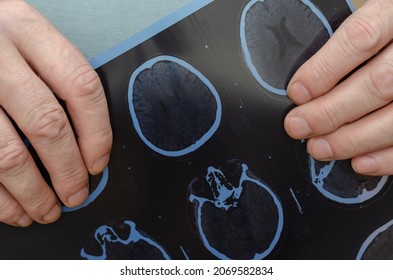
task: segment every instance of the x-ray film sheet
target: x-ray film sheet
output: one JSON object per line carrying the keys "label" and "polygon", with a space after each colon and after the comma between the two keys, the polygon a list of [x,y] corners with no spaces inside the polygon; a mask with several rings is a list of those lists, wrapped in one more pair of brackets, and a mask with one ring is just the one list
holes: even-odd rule
{"label": "x-ray film sheet", "polygon": [[286,94],[286,86],[296,69],[319,49],[353,10],[352,2],[343,0],[217,0],[213,1],[196,1],[92,61],[101,78],[107,95],[114,134],[114,144],[110,164],[101,175],[91,178],[91,196],[85,204],[75,209],[63,208],[63,217],[52,225],[34,225],[25,229],[0,225],[1,259],[326,259],[393,258],[391,226],[393,203],[390,178],[360,176],[354,173],[348,161],[323,163],[314,160],[307,153],[304,141],[296,141],[289,138],[283,128],[284,117],[293,106]]}

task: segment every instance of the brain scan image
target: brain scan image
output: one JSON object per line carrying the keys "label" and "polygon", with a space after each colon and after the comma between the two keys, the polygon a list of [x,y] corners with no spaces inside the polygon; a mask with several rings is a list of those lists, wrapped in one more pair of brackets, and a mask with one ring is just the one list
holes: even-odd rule
{"label": "brain scan image", "polygon": [[129,220],[122,219],[110,226],[106,225],[100,226],[95,232],[94,236],[85,245],[80,254],[83,259],[96,260],[114,260],[118,259],[129,260],[166,260],[170,259],[169,255],[166,252],[158,243],[137,228],[135,223]]}
{"label": "brain scan image", "polygon": [[375,231],[369,236],[363,244],[357,256],[357,259],[370,260],[393,260],[393,220],[392,220]]}
{"label": "brain scan image", "polygon": [[90,190],[90,194],[86,201],[82,204],[76,207],[71,208],[64,206],[63,205],[62,212],[73,212],[81,209],[86,207],[95,201],[98,197],[103,191],[107,185],[109,177],[109,170],[107,166],[102,173],[98,175],[94,176],[90,176],[89,181]]}
{"label": "brain scan image", "polygon": [[189,185],[189,200],[192,204],[196,221],[196,226],[201,240],[207,250],[219,259],[262,259],[271,254],[278,242],[282,233],[284,216],[282,206],[276,194],[250,171],[247,165],[237,160],[233,160],[226,163],[224,167],[218,168],[211,166],[207,168],[207,174],[202,178],[196,178]]}
{"label": "brain scan image", "polygon": [[248,3],[243,12],[241,19],[240,35],[243,53],[245,61],[254,78],[265,88],[271,92],[280,95],[287,95],[286,88],[290,79],[299,67],[318,50],[322,47],[325,42],[329,39],[333,32],[328,22],[321,12],[309,0],[253,0]]}
{"label": "brain scan image", "polygon": [[325,162],[317,161],[311,157],[309,157],[310,165],[310,174],[313,185],[327,198],[336,202],[344,204],[357,204],[362,203],[376,196],[383,188],[387,182],[388,176],[379,177],[360,175],[353,171],[350,160]]}
{"label": "brain scan image", "polygon": [[221,102],[217,92],[209,80],[191,65],[177,58],[169,56],[160,56],[146,62],[132,74],[129,85],[129,106],[132,119],[135,129],[145,144],[156,152],[169,157],[181,156],[193,152],[203,145],[215,132],[219,126],[221,118]]}

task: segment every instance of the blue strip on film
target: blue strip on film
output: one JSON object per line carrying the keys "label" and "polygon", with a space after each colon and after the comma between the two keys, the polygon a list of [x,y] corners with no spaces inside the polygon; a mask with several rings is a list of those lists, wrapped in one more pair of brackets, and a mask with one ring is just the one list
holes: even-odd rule
{"label": "blue strip on film", "polygon": [[347,4],[353,13],[355,11],[356,9],[353,4],[352,0],[346,0]]}
{"label": "blue strip on film", "polygon": [[194,0],[189,4],[158,21],[154,24],[137,34],[127,39],[121,43],[111,48],[102,54],[90,60],[90,64],[91,64],[93,68],[97,68],[103,65],[124,53],[164,30],[199,10],[209,4],[215,0]]}

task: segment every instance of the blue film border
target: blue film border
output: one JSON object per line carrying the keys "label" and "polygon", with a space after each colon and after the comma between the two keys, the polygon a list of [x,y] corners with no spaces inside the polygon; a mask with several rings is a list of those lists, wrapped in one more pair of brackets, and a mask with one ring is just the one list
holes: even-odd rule
{"label": "blue film border", "polygon": [[149,27],[137,34],[132,36],[124,41],[113,47],[108,50],[102,54],[90,60],[92,67],[96,69],[131,49],[173,25],[178,22],[184,19],[207,5],[213,2],[215,0],[194,0],[192,2],[160,20],[155,23]]}

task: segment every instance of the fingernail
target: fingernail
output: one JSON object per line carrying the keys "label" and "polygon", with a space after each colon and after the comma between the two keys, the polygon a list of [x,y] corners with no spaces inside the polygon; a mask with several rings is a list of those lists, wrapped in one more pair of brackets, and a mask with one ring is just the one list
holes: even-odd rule
{"label": "fingernail", "polygon": [[110,158],[110,154],[106,154],[106,155],[99,159],[100,160],[95,161],[92,167],[92,171],[91,171],[93,174],[94,175],[101,173],[108,164]]}
{"label": "fingernail", "polygon": [[55,221],[60,217],[61,213],[61,209],[59,205],[59,204],[56,203],[42,218],[45,224],[46,223],[51,223]]}
{"label": "fingernail", "polygon": [[85,187],[76,193],[68,197],[67,202],[67,206],[70,207],[74,207],[78,206],[84,202],[87,198],[89,194],[89,188],[87,187]]}
{"label": "fingernail", "polygon": [[288,94],[290,99],[297,104],[303,104],[311,100],[311,95],[307,89],[303,84],[299,82],[294,82],[296,83],[292,84],[288,90]]}
{"label": "fingernail", "polygon": [[31,224],[33,220],[32,219],[29,215],[25,214],[17,221],[17,225],[21,227],[27,227]]}
{"label": "fingernail", "polygon": [[370,156],[364,156],[357,159],[356,160],[356,171],[359,173],[367,174],[371,174],[377,172],[378,168],[378,165],[374,158],[373,158]]}
{"label": "fingernail", "polygon": [[311,154],[315,159],[320,160],[328,160],[332,158],[333,156],[333,151],[328,141],[322,138],[317,138],[319,139],[314,139],[311,141],[309,141],[310,149],[309,149]]}
{"label": "fingernail", "polygon": [[303,139],[308,138],[308,136],[312,133],[311,129],[308,124],[303,118],[297,116],[293,116],[288,118],[287,117],[287,122],[286,124],[288,131],[293,138],[299,139]]}

